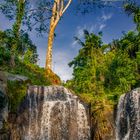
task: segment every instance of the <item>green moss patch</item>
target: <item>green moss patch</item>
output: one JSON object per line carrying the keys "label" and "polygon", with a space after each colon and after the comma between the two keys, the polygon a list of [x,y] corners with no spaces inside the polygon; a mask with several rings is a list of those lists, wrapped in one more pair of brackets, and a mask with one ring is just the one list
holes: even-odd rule
{"label": "green moss patch", "polygon": [[26,94],[27,88],[27,83],[21,83],[17,81],[8,81],[8,85],[7,83],[8,89],[7,87],[8,92],[7,90],[9,101],[9,110],[12,112],[16,112],[19,106],[23,100]]}

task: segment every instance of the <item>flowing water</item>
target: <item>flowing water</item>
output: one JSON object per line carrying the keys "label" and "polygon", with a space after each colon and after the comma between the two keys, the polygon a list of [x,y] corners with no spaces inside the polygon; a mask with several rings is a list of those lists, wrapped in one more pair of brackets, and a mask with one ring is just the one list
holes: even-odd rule
{"label": "flowing water", "polygon": [[90,123],[89,110],[88,106],[83,103],[79,100],[77,96],[74,95],[69,91],[63,87],[59,86],[40,87],[38,86],[31,86],[28,88],[28,92],[27,96],[24,101],[19,110],[19,115],[17,119],[16,125],[13,127],[14,131],[12,136],[11,139],[16,140],[20,139],[23,140],[90,140]]}
{"label": "flowing water", "polygon": [[122,95],[119,100],[117,112],[116,125],[116,140],[140,140],[140,88],[137,88],[129,93]]}

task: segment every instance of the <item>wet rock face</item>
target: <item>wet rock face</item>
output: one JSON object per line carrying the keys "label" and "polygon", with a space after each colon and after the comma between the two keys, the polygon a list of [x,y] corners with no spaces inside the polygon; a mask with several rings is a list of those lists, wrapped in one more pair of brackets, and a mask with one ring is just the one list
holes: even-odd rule
{"label": "wet rock face", "polygon": [[18,116],[16,119],[16,123],[11,125],[12,134],[11,137],[12,140],[21,140],[19,139],[26,140],[90,140],[90,127],[89,108],[83,103],[79,100],[77,96],[74,95],[69,91],[63,87],[59,86],[51,86],[47,87],[35,86],[31,86],[28,88],[28,92],[26,97],[24,101],[19,109]]}
{"label": "wet rock face", "polygon": [[8,103],[6,102],[8,102],[6,94],[6,82],[7,84],[6,78],[3,72],[0,71],[0,129],[4,128],[3,127],[3,124],[5,120],[6,122],[8,111]]}
{"label": "wet rock face", "polygon": [[4,124],[7,122],[8,114],[8,98],[6,94],[6,85],[7,81],[4,73],[0,71],[0,140],[7,140],[8,138],[8,133],[7,129],[6,129]]}
{"label": "wet rock face", "polygon": [[3,124],[5,120],[6,122],[8,115],[8,109],[7,98],[5,94],[0,90],[0,129],[4,128],[3,127]]}
{"label": "wet rock face", "polygon": [[121,96],[119,101],[117,114],[116,125],[116,139],[119,140],[140,140],[140,88],[138,88],[126,94]]}

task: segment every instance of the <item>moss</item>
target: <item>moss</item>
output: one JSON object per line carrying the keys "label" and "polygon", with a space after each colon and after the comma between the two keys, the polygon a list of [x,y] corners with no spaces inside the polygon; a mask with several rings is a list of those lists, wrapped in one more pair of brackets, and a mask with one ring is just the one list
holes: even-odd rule
{"label": "moss", "polygon": [[17,81],[8,81],[8,86],[7,84],[8,88],[7,87],[8,92],[7,90],[9,101],[9,110],[12,112],[16,112],[19,106],[23,100],[26,94],[27,88],[27,84],[25,83],[20,83]]}

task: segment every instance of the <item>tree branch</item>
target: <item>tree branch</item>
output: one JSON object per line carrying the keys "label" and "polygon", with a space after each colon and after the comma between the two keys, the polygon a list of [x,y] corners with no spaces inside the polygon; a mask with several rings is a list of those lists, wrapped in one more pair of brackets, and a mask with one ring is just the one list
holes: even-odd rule
{"label": "tree branch", "polygon": [[64,9],[63,8],[62,15],[60,16],[62,16],[69,6],[71,4],[72,0],[69,0],[67,4]]}
{"label": "tree branch", "polygon": [[61,4],[60,15],[62,15],[62,12],[64,8],[64,0],[61,0]]}
{"label": "tree branch", "polygon": [[37,25],[38,22],[45,22],[43,21],[47,20],[51,18],[49,17],[42,19],[35,22],[32,26],[32,27],[36,25]]}

